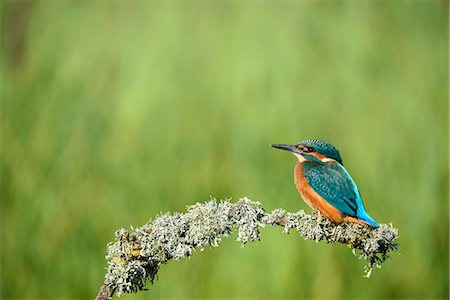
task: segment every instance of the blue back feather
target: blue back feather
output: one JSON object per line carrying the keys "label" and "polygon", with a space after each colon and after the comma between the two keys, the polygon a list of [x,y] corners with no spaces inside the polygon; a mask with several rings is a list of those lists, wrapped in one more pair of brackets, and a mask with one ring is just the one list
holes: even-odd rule
{"label": "blue back feather", "polygon": [[355,217],[369,224],[374,227],[379,227],[378,223],[369,216],[364,207],[361,196],[357,187],[350,175],[342,165],[336,162],[331,162],[325,163],[314,161],[307,161],[302,164],[302,169],[308,182],[316,193],[317,193],[322,197],[330,204],[336,208],[345,216]]}

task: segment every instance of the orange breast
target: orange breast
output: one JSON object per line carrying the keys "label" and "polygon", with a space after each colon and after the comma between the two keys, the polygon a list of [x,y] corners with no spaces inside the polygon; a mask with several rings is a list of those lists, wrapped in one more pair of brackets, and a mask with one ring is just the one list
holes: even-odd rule
{"label": "orange breast", "polygon": [[308,205],[312,208],[318,211],[323,215],[332,221],[336,223],[343,222],[344,218],[338,209],[337,209],[331,205],[312,189],[308,183],[304,175],[302,168],[302,163],[298,162],[295,167],[294,174],[295,185],[301,196]]}

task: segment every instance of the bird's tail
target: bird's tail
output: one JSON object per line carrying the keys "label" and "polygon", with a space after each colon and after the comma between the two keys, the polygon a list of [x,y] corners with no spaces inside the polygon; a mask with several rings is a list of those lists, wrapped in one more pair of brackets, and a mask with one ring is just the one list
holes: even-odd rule
{"label": "bird's tail", "polygon": [[378,223],[371,217],[368,214],[365,210],[361,210],[363,211],[359,211],[357,215],[358,219],[359,219],[365,222],[375,228],[379,228],[380,227]]}

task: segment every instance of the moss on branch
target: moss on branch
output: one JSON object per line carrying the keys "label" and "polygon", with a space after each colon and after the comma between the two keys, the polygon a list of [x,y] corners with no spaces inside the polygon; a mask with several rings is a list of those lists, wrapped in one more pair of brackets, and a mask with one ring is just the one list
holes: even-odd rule
{"label": "moss on branch", "polygon": [[107,245],[107,253],[106,257],[108,264],[105,280],[96,299],[111,299],[114,293],[119,296],[124,293],[135,292],[142,290],[147,281],[153,282],[160,266],[170,260],[180,260],[191,256],[196,249],[202,250],[208,247],[217,247],[223,238],[228,237],[234,230],[238,231],[236,240],[244,244],[260,240],[260,228],[267,226],[282,226],[285,233],[295,230],[306,240],[323,241],[330,243],[342,243],[348,245],[359,258],[367,261],[364,271],[367,278],[375,268],[380,268],[382,263],[387,259],[392,251],[398,252],[398,230],[391,225],[381,224],[378,230],[352,223],[334,224],[318,213],[308,214],[301,210],[295,213],[289,213],[282,209],[276,209],[267,214],[259,202],[252,201],[247,198],[242,198],[236,203],[232,203],[226,200],[218,201],[214,199],[204,203],[197,203],[187,207],[187,213],[167,213],[144,225],[130,231],[125,228],[121,228],[115,232],[115,241]]}

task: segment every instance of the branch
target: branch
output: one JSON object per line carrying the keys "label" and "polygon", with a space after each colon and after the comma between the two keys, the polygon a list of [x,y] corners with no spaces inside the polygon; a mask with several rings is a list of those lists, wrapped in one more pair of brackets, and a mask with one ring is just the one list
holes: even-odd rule
{"label": "branch", "polygon": [[116,241],[108,244],[106,257],[108,264],[105,280],[96,299],[102,300],[111,299],[114,293],[119,296],[125,293],[136,292],[143,289],[147,281],[153,282],[160,266],[170,260],[180,260],[191,256],[196,248],[202,250],[210,246],[217,247],[222,239],[230,235],[234,229],[238,230],[236,240],[244,244],[260,240],[259,228],[269,225],[274,226],[282,226],[287,234],[291,229],[295,229],[305,240],[322,241],[329,243],[342,243],[348,245],[359,258],[368,261],[363,271],[368,278],[375,267],[380,268],[382,263],[389,257],[391,251],[398,252],[398,230],[391,225],[381,224],[378,230],[352,223],[335,224],[316,212],[310,215],[301,210],[295,213],[289,213],[282,209],[276,209],[267,214],[259,202],[252,201],[247,198],[242,198],[236,204],[225,200],[218,202],[214,199],[202,204],[198,203],[189,207],[186,213],[167,213],[144,225],[129,232],[127,228],[121,228],[115,232]]}

